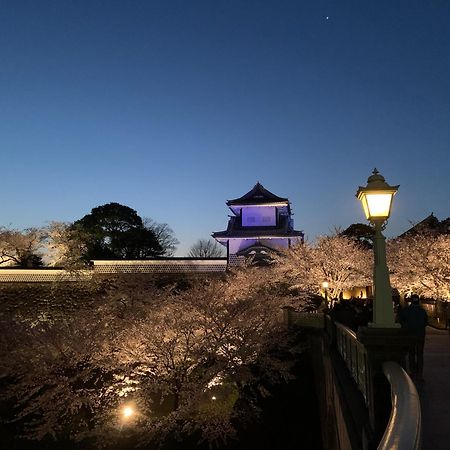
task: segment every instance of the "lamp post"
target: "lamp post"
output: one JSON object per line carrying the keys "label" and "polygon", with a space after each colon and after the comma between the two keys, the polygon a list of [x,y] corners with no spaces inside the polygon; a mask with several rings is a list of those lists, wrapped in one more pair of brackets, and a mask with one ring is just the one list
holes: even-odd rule
{"label": "lamp post", "polygon": [[329,283],[327,281],[323,281],[325,282],[322,282],[322,287],[324,291],[324,298],[325,306],[327,309],[328,305],[328,291]]}
{"label": "lamp post", "polygon": [[366,187],[359,187],[356,196],[361,202],[367,219],[373,224],[375,233],[374,234],[374,289],[373,322],[368,326],[379,328],[394,328],[399,325],[395,323],[392,299],[392,291],[389,278],[389,272],[386,261],[386,249],[385,238],[382,233],[390,214],[393,196],[396,194],[399,186],[391,186],[387,184],[384,177],[375,168],[368,180]]}

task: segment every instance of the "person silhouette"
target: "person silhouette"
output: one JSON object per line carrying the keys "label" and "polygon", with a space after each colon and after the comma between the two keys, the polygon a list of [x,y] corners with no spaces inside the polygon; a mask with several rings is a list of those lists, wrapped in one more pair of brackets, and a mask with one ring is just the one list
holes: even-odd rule
{"label": "person silhouette", "polygon": [[415,294],[410,296],[411,302],[409,306],[401,310],[400,315],[400,321],[403,327],[407,329],[414,338],[414,342],[409,352],[409,368],[411,375],[419,381],[423,381],[423,357],[425,338],[425,332],[428,321],[427,313],[420,305],[419,296]]}

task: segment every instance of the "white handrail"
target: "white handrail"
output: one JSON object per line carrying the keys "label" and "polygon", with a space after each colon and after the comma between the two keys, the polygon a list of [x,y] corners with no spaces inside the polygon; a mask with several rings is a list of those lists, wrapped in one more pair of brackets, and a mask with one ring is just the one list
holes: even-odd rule
{"label": "white handrail", "polygon": [[383,363],[383,371],[391,386],[391,398],[392,406],[390,418],[384,434],[378,447],[378,450],[421,450],[421,418],[420,399],[414,384],[408,375],[398,363],[390,361]]}

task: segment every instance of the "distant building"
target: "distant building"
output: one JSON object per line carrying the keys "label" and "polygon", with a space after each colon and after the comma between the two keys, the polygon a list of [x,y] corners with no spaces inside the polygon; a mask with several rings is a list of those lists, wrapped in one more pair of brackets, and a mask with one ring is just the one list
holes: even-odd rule
{"label": "distant building", "polygon": [[292,214],[289,200],[275,195],[266,189],[258,182],[250,191],[241,197],[226,202],[232,213],[228,222],[228,226],[225,231],[213,232],[212,237],[227,248],[228,265],[234,265],[239,263],[247,257],[252,257],[255,262],[266,262],[272,259],[270,255],[278,250],[288,248],[292,245],[303,241],[304,237],[303,232],[294,230]]}
{"label": "distant building", "polygon": [[428,233],[436,235],[443,234],[450,234],[450,218],[441,221],[432,213],[421,221],[414,225],[404,233],[398,236],[400,238],[417,234]]}

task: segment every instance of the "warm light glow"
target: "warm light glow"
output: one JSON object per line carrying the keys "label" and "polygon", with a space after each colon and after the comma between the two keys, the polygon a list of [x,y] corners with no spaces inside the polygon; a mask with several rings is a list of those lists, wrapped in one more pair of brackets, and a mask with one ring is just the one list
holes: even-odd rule
{"label": "warm light glow", "polygon": [[134,413],[134,409],[130,406],[126,406],[125,408],[124,406],[122,413],[124,418],[127,419],[131,417]]}
{"label": "warm light glow", "polygon": [[365,194],[365,201],[363,201],[363,204],[367,218],[388,218],[390,214],[390,210],[392,198],[393,195],[390,193],[375,193],[371,194]]}
{"label": "warm light glow", "polygon": [[322,286],[325,290],[326,289],[329,287],[329,283],[327,281],[323,281],[325,282],[322,282]]}
{"label": "warm light glow", "polygon": [[388,219],[390,215],[392,200],[397,191],[399,186],[391,186],[387,184],[383,176],[375,169],[372,174],[368,179],[367,187],[362,187],[360,186],[356,194],[357,198],[361,201],[365,215],[368,220],[373,222],[384,221]]}
{"label": "warm light glow", "polygon": [[212,396],[211,398],[212,400],[216,400],[217,399],[216,396]]}

